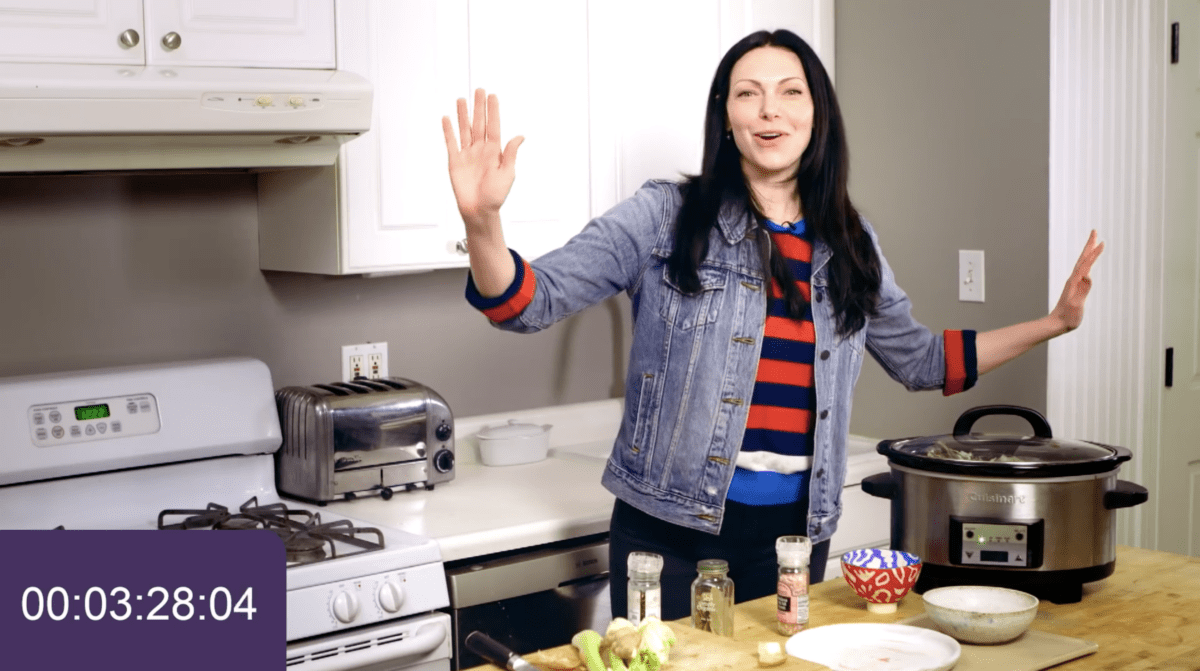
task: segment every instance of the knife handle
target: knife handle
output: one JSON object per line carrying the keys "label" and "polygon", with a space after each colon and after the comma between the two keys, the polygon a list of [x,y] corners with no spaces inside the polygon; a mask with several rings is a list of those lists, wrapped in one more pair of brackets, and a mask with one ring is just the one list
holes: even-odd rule
{"label": "knife handle", "polygon": [[494,664],[507,669],[512,669],[511,660],[516,654],[506,646],[498,642],[489,636],[479,631],[472,631],[464,638],[464,643],[468,649]]}

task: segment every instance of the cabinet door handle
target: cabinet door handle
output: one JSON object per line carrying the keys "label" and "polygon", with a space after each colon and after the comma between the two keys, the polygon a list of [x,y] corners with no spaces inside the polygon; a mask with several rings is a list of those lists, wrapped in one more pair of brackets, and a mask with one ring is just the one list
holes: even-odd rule
{"label": "cabinet door handle", "polygon": [[180,47],[181,43],[181,36],[175,32],[170,32],[163,36],[161,43],[164,49],[168,51],[172,51]]}
{"label": "cabinet door handle", "polygon": [[468,249],[467,238],[463,238],[455,243],[455,248],[458,253],[462,255],[468,254]]}
{"label": "cabinet door handle", "polygon": [[140,41],[140,35],[135,29],[128,29],[119,34],[119,42],[123,48],[131,48],[137,46]]}

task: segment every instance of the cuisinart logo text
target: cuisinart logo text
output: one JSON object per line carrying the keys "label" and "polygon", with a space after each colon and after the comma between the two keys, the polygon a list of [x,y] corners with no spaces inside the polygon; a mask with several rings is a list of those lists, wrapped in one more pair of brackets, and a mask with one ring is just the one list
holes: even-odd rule
{"label": "cuisinart logo text", "polygon": [[1008,495],[986,494],[980,494],[972,493],[967,496],[967,499],[972,502],[995,503],[1006,503],[1010,504],[1017,503],[1024,504],[1026,496],[1022,495]]}

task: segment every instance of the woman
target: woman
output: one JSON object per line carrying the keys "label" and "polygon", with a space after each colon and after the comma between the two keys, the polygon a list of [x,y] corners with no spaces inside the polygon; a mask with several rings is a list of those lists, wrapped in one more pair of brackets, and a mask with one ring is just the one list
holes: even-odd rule
{"label": "woman", "polygon": [[690,585],[700,558],[727,558],[739,602],[775,593],[775,538],[788,534],[806,535],[813,541],[812,580],[820,581],[840,511],[852,393],[865,350],[909,390],[942,389],[946,395],[970,389],[978,376],[1081,323],[1091,266],[1104,247],[1092,234],[1055,309],[1047,317],[990,332],[948,331],[939,336],[912,319],[909,300],[896,283],[869,225],[858,215],[847,194],[847,151],[841,116],[831,83],[814,51],[795,33],[758,31],[733,46],[718,65],[709,95],[702,172],[681,182],[652,181],[587,226],[564,246],[530,263],[505,247],[499,211],[512,184],[520,136],[501,150],[498,100],[476,90],[473,123],[468,123],[466,100],[458,100],[460,146],[448,117],[443,120],[452,185],[469,240],[471,266],[466,298],[501,329],[534,332],[624,290],[631,298],[634,323],[623,420],[601,483],[617,496],[610,531],[613,614],[625,615],[626,556],[634,550],[664,555],[662,615],[670,620],[690,613]]}

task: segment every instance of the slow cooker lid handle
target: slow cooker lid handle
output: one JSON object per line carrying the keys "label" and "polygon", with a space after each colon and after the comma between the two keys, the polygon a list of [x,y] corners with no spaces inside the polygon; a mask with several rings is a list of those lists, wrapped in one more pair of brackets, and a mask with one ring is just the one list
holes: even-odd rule
{"label": "slow cooker lid handle", "polygon": [[987,415],[1011,415],[1023,418],[1029,422],[1033,429],[1036,437],[1048,439],[1053,437],[1051,429],[1047,419],[1038,411],[1027,407],[1008,405],[991,405],[987,406],[978,406],[965,411],[954,424],[953,435],[957,437],[969,435],[972,427],[977,420]]}

